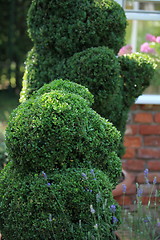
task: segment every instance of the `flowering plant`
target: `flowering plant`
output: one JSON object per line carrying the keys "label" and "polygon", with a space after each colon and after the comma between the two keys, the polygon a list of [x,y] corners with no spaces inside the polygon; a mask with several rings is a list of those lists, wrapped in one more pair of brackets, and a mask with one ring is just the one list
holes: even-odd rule
{"label": "flowering plant", "polygon": [[[134,204],[131,211],[126,208],[124,208],[124,202],[123,200],[122,222],[117,232],[119,236],[121,236],[122,240],[130,239],[131,240],[152,240],[150,239],[159,240],[160,238],[160,217],[159,219],[160,210],[157,204],[157,202],[159,195],[158,189],[156,183],[157,185],[157,180],[156,175],[153,180],[153,181],[150,180],[149,175],[149,170],[145,168],[144,172],[145,186],[144,184],[140,185],[141,184],[136,183],[136,190],[137,188]],[[125,197],[126,191],[126,186],[124,185],[122,186],[123,194],[123,198]],[[147,204],[145,205],[146,192],[147,193],[149,194]]]}
{"label": "flowering plant", "polygon": [[141,45],[140,50],[142,52],[147,53],[160,57],[160,36],[157,36],[157,37],[153,35],[149,34],[146,34],[146,40],[149,42],[145,42]]}
{"label": "flowering plant", "polygon": [[[140,47],[140,52],[147,54],[149,54],[154,60],[157,66],[156,65],[156,69],[152,82],[153,85],[156,86],[160,85],[159,78],[160,80],[160,36],[155,36],[151,34],[146,34],[146,42],[143,43]],[[120,49],[118,53],[118,56],[121,56],[127,54],[131,54],[133,52],[132,47],[130,44],[127,44]]]}

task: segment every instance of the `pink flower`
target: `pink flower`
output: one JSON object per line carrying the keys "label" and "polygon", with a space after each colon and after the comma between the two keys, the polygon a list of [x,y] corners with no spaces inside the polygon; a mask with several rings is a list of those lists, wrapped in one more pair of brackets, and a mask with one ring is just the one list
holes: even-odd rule
{"label": "pink flower", "polygon": [[157,36],[156,41],[158,43],[160,43],[160,36]]}
{"label": "pink flower", "polygon": [[155,52],[156,54],[155,49],[150,47],[148,42],[146,42],[142,44],[140,50],[141,52],[155,54]]}
{"label": "pink flower", "polygon": [[119,56],[121,56],[125,54],[131,54],[132,52],[132,46],[129,44],[124,46],[119,50],[118,55]]}
{"label": "pink flower", "polygon": [[146,34],[146,40],[152,42],[156,42],[156,37],[155,36],[150,34]]}

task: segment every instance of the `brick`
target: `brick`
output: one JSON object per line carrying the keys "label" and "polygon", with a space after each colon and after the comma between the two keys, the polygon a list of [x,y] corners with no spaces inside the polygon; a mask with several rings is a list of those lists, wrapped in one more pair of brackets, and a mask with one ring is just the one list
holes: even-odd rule
{"label": "brick", "polygon": [[136,186],[137,185],[133,184],[128,188],[127,187],[126,194],[127,195],[136,195]]}
{"label": "brick", "polygon": [[140,125],[140,129],[139,130],[140,134],[145,135],[160,135],[160,125]]}
{"label": "brick", "polygon": [[141,145],[141,137],[137,136],[125,136],[124,139],[124,146],[127,147],[140,147]]}
{"label": "brick", "polygon": [[160,171],[160,161],[158,160],[154,160],[152,161],[148,161],[148,169],[152,171]]}
{"label": "brick", "polygon": [[149,123],[153,122],[153,115],[150,113],[145,113],[139,112],[141,113],[136,113],[134,116],[134,122],[141,123]]}
{"label": "brick", "polygon": [[160,151],[159,149],[145,148],[140,148],[142,149],[138,149],[137,157],[143,159],[159,159],[160,157]]}
{"label": "brick", "polygon": [[135,104],[131,106],[130,111],[134,111],[139,109],[139,105],[137,104]]}
{"label": "brick", "polygon": [[122,205],[128,206],[132,204],[132,201],[130,196],[129,196],[123,195],[125,196],[118,196],[113,198],[120,204],[118,205],[124,206]]}
{"label": "brick", "polygon": [[[152,173],[154,172],[148,174],[148,179],[151,184],[156,176],[157,178],[157,183],[160,183],[160,173],[158,172],[156,172]],[[144,178],[144,173],[140,173],[137,175],[136,182],[141,184],[142,183],[146,183],[145,176]]]}
{"label": "brick", "polygon": [[160,136],[144,136],[144,145],[147,146],[160,146]]}
{"label": "brick", "polygon": [[156,111],[160,111],[160,105],[146,104],[142,105],[139,107],[143,110],[149,110]]}
{"label": "brick", "polygon": [[127,160],[124,162],[122,164],[123,169],[133,171],[143,171],[145,167],[146,162],[143,160],[139,160],[133,159],[135,160]]}
{"label": "brick", "polygon": [[139,125],[128,124],[126,127],[125,135],[136,135],[139,131]]}
{"label": "brick", "polygon": [[143,206],[144,205],[148,205],[149,200],[150,200],[152,207],[155,203],[158,204],[160,203],[160,197],[151,197],[151,198],[147,196],[145,196],[141,198],[143,199],[141,199],[142,201]]}
{"label": "brick", "polygon": [[153,184],[142,184],[140,185],[143,190],[142,196],[146,195],[150,196],[152,194],[154,197],[157,189],[157,186]]}
{"label": "brick", "polygon": [[131,148],[128,147],[127,149],[126,147],[126,151],[124,155],[123,154],[123,159],[130,159],[135,157],[135,149]]}
{"label": "brick", "polygon": [[155,116],[155,122],[160,123],[160,113],[156,113]]}

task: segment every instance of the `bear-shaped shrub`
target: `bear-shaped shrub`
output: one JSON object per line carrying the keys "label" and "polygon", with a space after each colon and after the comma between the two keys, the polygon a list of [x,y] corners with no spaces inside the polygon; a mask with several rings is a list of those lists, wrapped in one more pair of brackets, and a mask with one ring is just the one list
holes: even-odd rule
{"label": "bear-shaped shrub", "polygon": [[23,81],[23,88],[21,92],[21,102],[27,99],[45,83],[48,83],[58,78],[69,79],[87,87],[94,96],[95,100],[92,108],[102,116],[108,119],[120,130],[122,138],[119,150],[120,158],[124,152],[123,145],[123,139],[129,108],[149,84],[153,76],[154,69],[154,65],[150,57],[140,54],[134,54],[117,57],[118,50],[124,45],[124,40],[126,25],[126,17],[123,9],[118,3],[113,0],[68,0],[64,1],[40,0],[33,0],[28,15],[28,28],[29,34],[34,44],[33,49],[29,52],[26,63],[26,68]]}
{"label": "bear-shaped shrub", "polygon": [[114,189],[121,172],[121,162],[117,155],[118,148],[120,141],[120,134],[116,128],[109,122],[89,107],[93,101],[93,97],[86,88],[75,83],[61,80],[55,80],[49,84],[46,84],[29,99],[17,107],[11,115],[9,123],[6,132],[6,142],[10,161],[6,167],[2,170],[0,177],[0,229],[5,240],[14,240],[65,239],[74,239],[78,240],[87,239],[97,239],[101,234],[101,239],[114,239],[113,231],[115,230],[120,222],[120,210],[112,195],[112,190]]}

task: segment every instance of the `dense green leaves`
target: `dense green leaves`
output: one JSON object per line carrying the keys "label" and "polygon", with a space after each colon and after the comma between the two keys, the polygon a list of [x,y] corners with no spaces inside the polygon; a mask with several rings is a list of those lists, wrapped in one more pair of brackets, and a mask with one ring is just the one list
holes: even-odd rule
{"label": "dense green leaves", "polygon": [[[83,90],[86,89],[72,82],[68,83],[71,87],[69,92],[60,90],[53,90],[55,86],[62,82],[62,86],[65,85],[61,79],[51,84],[46,85],[39,90],[34,97],[22,104],[12,113],[6,133],[6,142],[9,155],[15,164],[16,168],[25,171],[30,171],[35,172],[44,170],[50,171],[56,168],[62,168],[75,167],[81,165],[88,166],[89,162],[93,165],[109,173],[114,173],[110,180],[113,184],[115,180],[120,174],[120,162],[116,155],[120,140],[120,134],[113,125],[104,119],[88,106],[88,102],[79,95],[80,93],[83,97],[84,94],[79,91],[80,88]],[[45,89],[46,89],[52,86],[54,87],[49,92],[43,93]],[[74,93],[68,93],[74,88]],[[78,91],[79,94],[74,94]],[[113,151],[115,154],[111,155]]]}
{"label": "dense green leaves", "polygon": [[136,53],[132,54],[129,54],[118,58],[121,66],[121,75],[123,79],[124,83],[123,88],[123,103],[126,107],[130,107],[134,102],[137,97],[142,94],[144,90],[148,87],[154,74],[154,70],[156,66],[152,58],[147,55],[140,53]]}
{"label": "dense green leaves", "polygon": [[[39,240],[44,239],[48,240],[57,239],[74,239],[78,240],[87,239],[92,239],[87,237],[89,232],[92,237],[96,238],[99,233],[103,239],[114,239],[112,233],[120,223],[120,210],[111,193],[112,186],[106,174],[99,170],[95,169],[79,168],[73,169],[68,169],[61,171],[54,170],[51,175],[46,172],[35,174],[23,175],[17,172],[11,162],[2,172],[0,178],[0,227],[4,238],[7,240],[13,239],[14,240]],[[113,203],[116,207],[116,212],[112,212],[110,208]],[[112,220],[113,216],[117,217],[118,221],[115,225]],[[95,211],[94,216],[91,212],[91,204]],[[97,222],[98,228],[98,232],[94,227]]]}

